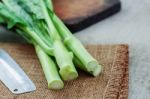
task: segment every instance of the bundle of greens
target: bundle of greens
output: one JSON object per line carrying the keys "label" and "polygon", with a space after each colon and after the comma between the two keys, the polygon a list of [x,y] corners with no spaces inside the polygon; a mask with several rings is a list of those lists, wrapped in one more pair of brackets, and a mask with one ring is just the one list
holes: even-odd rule
{"label": "bundle of greens", "polygon": [[78,39],[72,35],[72,34],[67,28],[64,24],[57,16],[54,12],[52,2],[51,0],[0,0],[0,23],[2,24],[6,24],[8,29],[12,29],[22,36],[31,44],[33,44],[36,50],[37,55],[40,61],[46,78],[48,82],[48,87],[51,89],[62,89],[64,85],[62,79],[65,80],[72,80],[77,78],[78,77],[78,73],[75,67],[79,68],[89,73],[94,76],[98,76],[100,74],[101,70],[101,65],[99,65],[97,61],[91,56]]}

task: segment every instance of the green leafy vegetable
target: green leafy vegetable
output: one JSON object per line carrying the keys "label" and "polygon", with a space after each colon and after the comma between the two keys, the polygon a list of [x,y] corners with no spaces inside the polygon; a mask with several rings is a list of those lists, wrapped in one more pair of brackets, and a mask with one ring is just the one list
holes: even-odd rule
{"label": "green leafy vegetable", "polygon": [[80,68],[85,70],[89,72],[95,76],[98,76],[101,71],[101,67],[98,63],[88,52],[77,38],[76,39],[64,24],[55,14],[51,14],[52,19],[55,25],[64,41],[64,42],[70,51],[71,51],[75,54],[76,58],[76,60],[81,61],[79,62],[83,64],[76,65]]}
{"label": "green leafy vegetable", "polygon": [[[60,37],[57,32],[57,31],[50,18],[48,13],[48,9],[46,5],[45,7],[45,2],[44,2],[41,0],[36,0],[36,2],[32,1],[32,5],[33,4],[36,5],[34,9],[33,10],[29,4],[31,3],[30,1],[22,0],[18,1],[22,3],[18,3],[20,4],[24,4],[24,6],[23,7],[31,9],[29,10],[25,10],[29,13],[33,13],[36,18],[34,20],[38,23],[36,24],[42,25],[43,22],[43,27],[44,25],[46,29],[48,30],[43,33],[47,32],[52,41],[52,48],[54,49],[53,54],[53,56],[55,56],[57,62],[60,69],[60,74],[64,80],[71,80],[77,78],[78,74],[72,62],[73,57],[71,57],[70,53],[72,52],[68,52],[68,51],[63,44]],[[37,13],[37,11],[40,7],[40,9]],[[63,62],[62,58],[65,60]],[[37,27],[40,28],[40,27],[41,26]],[[43,30],[42,28],[41,30]],[[60,56],[64,56],[62,57]]]}
{"label": "green leafy vegetable", "polygon": [[[73,63],[73,61],[77,64],[76,67],[77,67],[93,75],[93,76],[97,76],[100,74],[101,70],[101,65],[99,65],[97,61],[92,57],[84,47],[80,41],[75,37],[72,34],[67,28],[64,24],[56,15],[53,8],[52,0],[4,0],[0,0],[0,23],[1,23],[7,24],[9,30],[13,28],[19,34],[26,39],[29,43],[33,44],[36,50],[37,55],[40,61],[46,78],[48,83],[48,87],[51,89],[59,89],[63,88],[64,84],[61,78],[64,80],[72,80],[77,78],[78,77],[78,73]],[[53,59],[50,57],[54,57],[55,60],[51,60]]]}

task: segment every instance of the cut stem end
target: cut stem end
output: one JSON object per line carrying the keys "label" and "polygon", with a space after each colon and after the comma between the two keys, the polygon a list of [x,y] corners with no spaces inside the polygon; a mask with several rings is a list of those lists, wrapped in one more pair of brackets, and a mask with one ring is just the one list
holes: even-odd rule
{"label": "cut stem end", "polygon": [[58,90],[63,88],[64,87],[64,83],[60,80],[55,80],[53,81],[49,83],[48,82],[48,87],[49,89]]}
{"label": "cut stem end", "polygon": [[95,77],[101,74],[99,73],[102,73],[102,69],[101,65],[96,66],[98,67],[93,71],[93,76],[95,76]]}
{"label": "cut stem end", "polygon": [[78,75],[77,71],[69,66],[64,66],[66,67],[61,68],[59,72],[63,80],[73,80],[77,78],[78,76]]}

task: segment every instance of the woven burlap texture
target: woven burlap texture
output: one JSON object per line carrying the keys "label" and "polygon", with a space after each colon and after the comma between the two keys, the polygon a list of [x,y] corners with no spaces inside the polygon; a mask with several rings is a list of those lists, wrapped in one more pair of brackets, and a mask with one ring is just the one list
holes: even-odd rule
{"label": "woven burlap texture", "polygon": [[65,82],[65,88],[62,90],[56,91],[48,90],[46,80],[45,80],[43,72],[33,47],[29,45],[24,44],[4,43],[0,43],[0,48],[2,48],[6,50],[16,61],[22,68],[37,87],[36,91],[29,93],[19,95],[15,95],[10,92],[1,82],[0,87],[0,99],[127,99],[128,97],[128,46],[126,45],[97,45],[90,45],[86,47],[91,54],[102,64],[103,68],[103,73],[99,76],[95,78],[82,71],[79,71],[79,77],[78,79],[73,81]]}

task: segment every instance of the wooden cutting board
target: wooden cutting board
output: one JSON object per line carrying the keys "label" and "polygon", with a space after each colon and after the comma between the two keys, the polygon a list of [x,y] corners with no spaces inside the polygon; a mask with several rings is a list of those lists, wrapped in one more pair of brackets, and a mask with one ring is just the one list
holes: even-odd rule
{"label": "wooden cutting board", "polygon": [[55,10],[56,14],[60,17],[72,32],[75,32],[83,29],[99,21],[100,21],[105,18],[110,16],[119,11],[120,11],[121,5],[120,0],[53,0]]}
{"label": "wooden cutting board", "polygon": [[128,95],[128,58],[129,60],[128,51],[128,46],[126,45],[90,45],[86,47],[91,54],[103,65],[103,73],[99,76],[95,78],[89,75],[82,71],[79,71],[79,77],[78,79],[73,81],[65,82],[65,88],[62,90],[56,91],[48,90],[47,87],[47,83],[44,77],[44,75],[38,59],[32,46],[23,44],[5,43],[0,43],[0,48],[2,48],[6,50],[20,65],[27,74],[35,84],[37,88],[37,90],[33,92],[19,95],[13,95],[1,82],[0,85],[0,99],[127,99]]}

